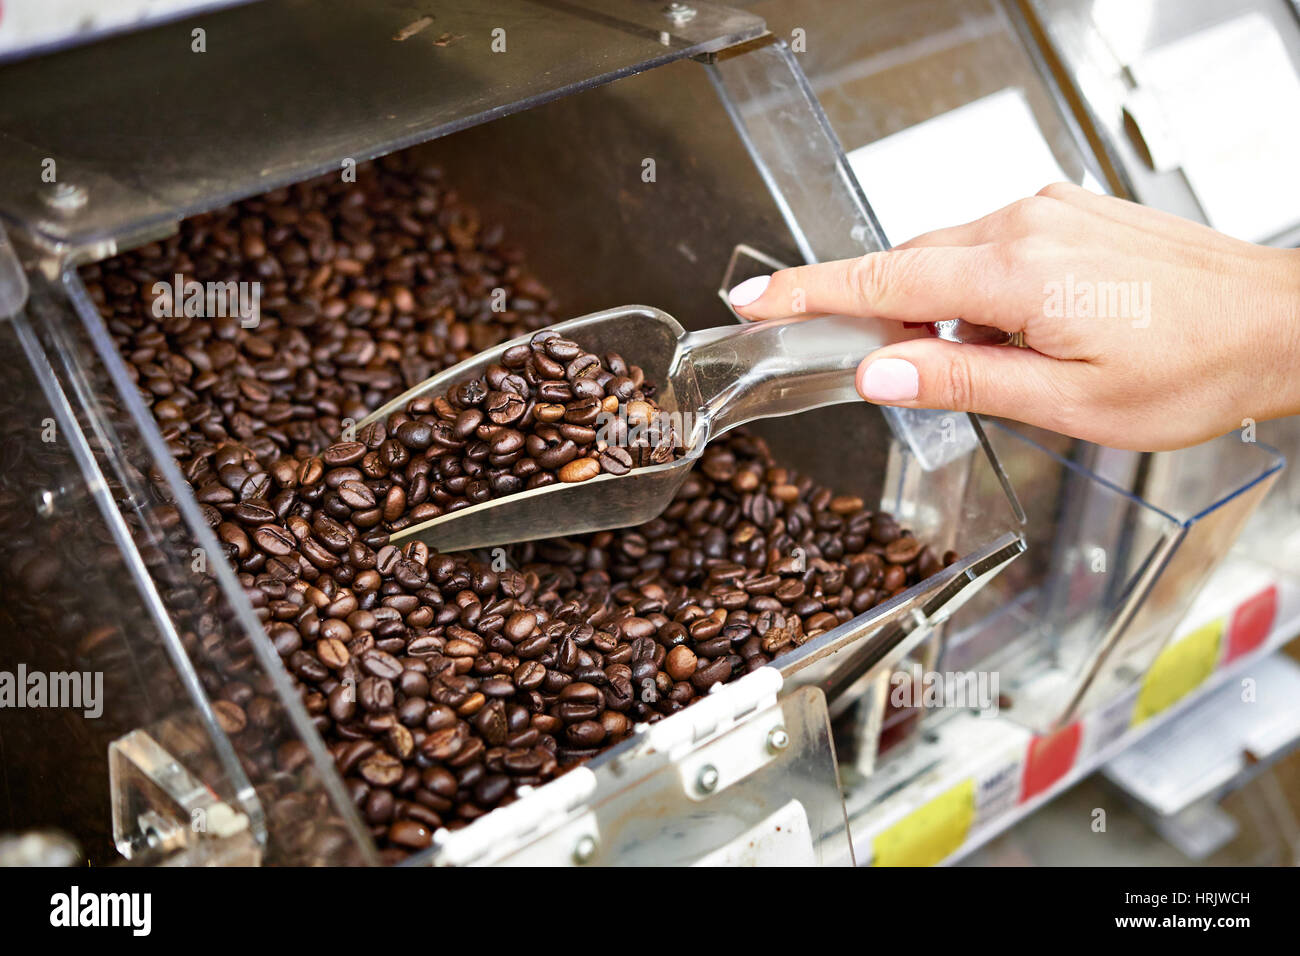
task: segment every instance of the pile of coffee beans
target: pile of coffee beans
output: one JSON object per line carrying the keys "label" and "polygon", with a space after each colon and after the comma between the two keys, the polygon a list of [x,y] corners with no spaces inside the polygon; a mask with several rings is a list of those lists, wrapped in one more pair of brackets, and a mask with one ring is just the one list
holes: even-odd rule
{"label": "pile of coffee beans", "polygon": [[678,443],[670,423],[659,428],[661,419],[642,370],[613,352],[603,361],[552,330],[535,333],[530,343],[511,347],[483,377],[460,383],[447,394],[416,398],[403,410],[362,428],[355,441],[334,444],[300,470],[300,480],[323,481],[329,489],[322,502],[327,515],[365,529],[380,523],[391,532],[497,497],[561,482],[583,482],[604,473],[623,476],[636,466],[672,460]]}
{"label": "pile of coffee beans", "polygon": [[[887,515],[777,465],[763,442],[738,430],[711,446],[663,516],[637,528],[524,544],[492,555],[436,554],[420,542],[392,546],[389,531],[454,508],[552,481],[581,480],[671,458],[673,441],[637,448],[595,440],[593,415],[622,407],[633,416],[653,413],[653,384],[613,354],[601,360],[553,333],[509,351],[489,374],[341,440],[343,426],[440,366],[553,318],[548,295],[429,171],[406,169],[399,160],[364,170],[357,184],[311,183],[186,223],[179,238],[86,270],[85,277],[202,507],[373,835],[390,859],[429,846],[438,827],[459,828],[620,740],[637,724],[671,716],[718,683],[739,677],[911,586],[955,557],[937,554]],[[289,774],[310,758],[293,738],[267,743],[269,702],[230,665],[232,650],[200,634],[190,642],[222,726],[271,773]],[[154,320],[145,290],[153,278],[190,269],[202,276],[265,275],[279,283],[258,329],[201,318]],[[513,284],[510,313],[492,313],[488,301],[495,283]],[[407,367],[412,344],[420,367]]]}
{"label": "pile of coffee beans", "polygon": [[[338,438],[347,419],[355,420],[431,375],[485,349],[556,322],[550,292],[523,268],[521,252],[504,241],[502,229],[482,226],[477,213],[444,186],[438,169],[412,166],[404,157],[393,157],[358,169],[355,183],[328,176],[183,221],[177,235],[82,269],[82,275],[177,458],[192,459],[228,440],[247,445],[267,466],[281,456],[307,457]],[[203,284],[259,283],[257,324],[238,315],[192,316],[166,292],[178,277]]]}

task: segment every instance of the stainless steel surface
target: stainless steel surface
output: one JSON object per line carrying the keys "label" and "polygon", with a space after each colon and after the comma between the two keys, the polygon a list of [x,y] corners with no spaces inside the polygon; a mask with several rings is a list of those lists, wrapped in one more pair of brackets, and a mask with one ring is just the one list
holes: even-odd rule
{"label": "stainless steel surface", "polygon": [[[409,33],[424,11],[402,0],[265,1],[205,15],[206,50],[193,52],[190,21],[174,23],[0,68],[0,212],[35,228],[50,241],[85,248],[106,242],[129,245],[169,231],[184,216],[358,162],[679,59],[715,51],[763,34],[763,21],[752,14],[702,2],[690,22],[678,25],[645,0],[442,0],[424,29]],[[88,189],[89,202],[70,217],[53,213],[41,200],[46,160],[55,161],[58,180]]]}
{"label": "stainless steel surface", "polygon": [[[830,316],[740,324],[686,333],[671,315],[649,306],[623,306],[551,326],[595,355],[615,351],[644,370],[647,380],[658,387],[656,398],[663,420],[676,423],[684,454],[673,462],[637,468],[622,477],[605,473],[584,482],[551,484],[464,508],[392,533],[391,541],[421,540],[442,551],[463,550],[630,526],[651,520],[666,508],[709,442],[730,429],[757,419],[784,416],[860,399],[853,380],[861,356],[890,342],[917,336],[898,323]],[[383,421],[416,398],[443,395],[460,383],[483,377],[509,347],[527,342],[527,335],[495,347],[434,376],[366,416],[357,427]]]}

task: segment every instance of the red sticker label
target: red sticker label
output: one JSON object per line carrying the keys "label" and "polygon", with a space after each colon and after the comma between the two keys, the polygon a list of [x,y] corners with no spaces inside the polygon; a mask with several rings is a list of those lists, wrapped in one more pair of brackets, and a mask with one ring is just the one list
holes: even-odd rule
{"label": "red sticker label", "polygon": [[1262,645],[1272,630],[1277,611],[1278,597],[1276,585],[1271,585],[1239,605],[1233,614],[1229,627],[1227,645],[1224,658],[1225,663],[1252,651]]}
{"label": "red sticker label", "polygon": [[1045,791],[1066,775],[1073,765],[1078,754],[1082,735],[1082,723],[1077,721],[1051,735],[1034,737],[1027,749],[1024,772],[1022,779],[1020,802],[1024,802]]}

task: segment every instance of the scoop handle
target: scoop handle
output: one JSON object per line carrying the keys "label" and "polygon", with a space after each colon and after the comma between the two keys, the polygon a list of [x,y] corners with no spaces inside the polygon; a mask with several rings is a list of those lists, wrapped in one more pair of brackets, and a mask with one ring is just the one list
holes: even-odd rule
{"label": "scoop handle", "polygon": [[900,323],[879,319],[836,316],[777,319],[688,333],[681,341],[682,350],[693,368],[702,400],[702,413],[708,421],[710,439],[749,421],[792,414],[824,406],[861,400],[855,386],[856,367],[870,352],[897,341],[927,336],[924,329],[907,329]]}

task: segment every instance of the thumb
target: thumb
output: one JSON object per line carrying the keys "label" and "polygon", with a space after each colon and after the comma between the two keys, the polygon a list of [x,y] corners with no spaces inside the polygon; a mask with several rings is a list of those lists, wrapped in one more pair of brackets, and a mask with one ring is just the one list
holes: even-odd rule
{"label": "thumb", "polygon": [[856,389],[867,400],[877,404],[980,413],[1012,419],[1069,434],[1080,410],[1071,396],[1087,394],[1081,386],[1087,369],[1086,363],[1054,359],[1032,350],[1012,347],[959,344],[931,338],[898,343],[873,352],[858,366]]}

